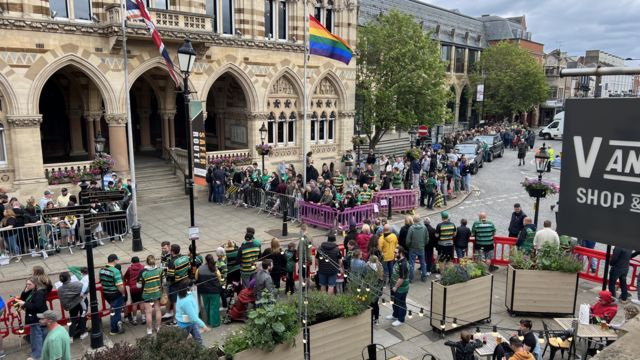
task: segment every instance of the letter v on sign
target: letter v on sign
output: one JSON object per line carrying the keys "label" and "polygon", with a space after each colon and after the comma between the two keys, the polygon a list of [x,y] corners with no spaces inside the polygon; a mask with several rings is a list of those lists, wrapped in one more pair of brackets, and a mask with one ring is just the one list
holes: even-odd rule
{"label": "letter v on sign", "polygon": [[574,146],[576,154],[576,159],[578,167],[579,176],[583,178],[590,178],[597,156],[599,148],[602,142],[603,137],[594,137],[587,156],[585,157],[585,152],[581,136],[574,136]]}

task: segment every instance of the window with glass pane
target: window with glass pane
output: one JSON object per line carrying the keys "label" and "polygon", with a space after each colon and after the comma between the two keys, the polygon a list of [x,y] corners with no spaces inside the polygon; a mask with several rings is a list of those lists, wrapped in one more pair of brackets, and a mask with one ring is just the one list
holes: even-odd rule
{"label": "window with glass pane", "polygon": [[155,8],[168,10],[170,6],[170,0],[155,0]]}
{"label": "window with glass pane", "polygon": [[50,0],[49,3],[51,13],[56,12],[56,17],[61,18],[68,18],[69,16],[67,1],[65,0]]}
{"label": "window with glass pane", "polygon": [[335,112],[332,112],[329,118],[328,127],[328,140],[334,140],[335,119]]}
{"label": "window with glass pane", "polygon": [[286,40],[287,38],[287,12],[286,1],[279,1],[278,10],[278,38],[281,40]]}
{"label": "window with glass pane", "polygon": [[233,0],[222,0],[222,9],[223,31],[224,34],[233,34],[233,19],[234,13],[233,4]]}
{"label": "window with glass pane", "polygon": [[273,113],[271,113],[268,119],[268,123],[267,130],[268,130],[267,135],[267,143],[272,144],[275,142],[275,118]]}
{"label": "window with glass pane", "polygon": [[286,133],[285,135],[286,116],[283,111],[279,116],[277,127],[277,139],[278,143],[284,143],[285,141]]}
{"label": "window with glass pane", "polygon": [[446,71],[451,71],[451,46],[447,45],[442,45],[441,52],[442,59],[445,63],[446,67]]}
{"label": "window with glass pane", "polygon": [[310,121],[311,127],[310,140],[313,141],[317,141],[317,135],[316,137],[318,121],[317,113],[315,112],[314,112],[311,117],[311,123]]}
{"label": "window with glass pane", "polygon": [[455,72],[458,73],[464,73],[464,65],[465,49],[456,47],[455,52]]}
{"label": "window with glass pane", "polygon": [[5,136],[5,131],[4,127],[1,123],[0,126],[0,163],[6,163],[7,159],[6,158]]}
{"label": "window with glass pane", "polygon": [[319,127],[319,133],[318,140],[322,141],[326,139],[327,116],[326,112],[323,112],[320,118]]}
{"label": "window with glass pane", "polygon": [[477,63],[478,57],[478,51],[476,50],[469,50],[468,53],[468,72],[472,72],[474,69],[475,64]]}
{"label": "window with glass pane", "polygon": [[265,10],[265,20],[264,18],[265,26],[265,37],[268,38],[272,38],[273,36],[273,0],[267,0],[264,2]]}
{"label": "window with glass pane", "polygon": [[287,142],[292,145],[295,141],[295,135],[296,117],[295,113],[291,113],[287,126]]}
{"label": "window with glass pane", "polygon": [[316,5],[314,13],[314,17],[321,23],[324,24],[324,20],[322,16],[322,8],[320,4]]}
{"label": "window with glass pane", "polygon": [[218,13],[217,4],[217,0],[206,0],[206,14],[211,17],[212,27],[213,32],[216,33],[218,32],[217,25],[217,11]]}
{"label": "window with glass pane", "polygon": [[90,1],[88,0],[74,0],[74,16],[76,20],[91,20],[91,8]]}
{"label": "window with glass pane", "polygon": [[330,32],[334,32],[333,25],[333,1],[328,1],[327,6],[327,8],[325,12],[325,26]]}

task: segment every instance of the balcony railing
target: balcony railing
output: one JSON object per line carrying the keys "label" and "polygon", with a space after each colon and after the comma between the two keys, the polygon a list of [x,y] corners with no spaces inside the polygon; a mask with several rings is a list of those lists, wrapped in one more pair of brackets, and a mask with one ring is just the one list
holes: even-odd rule
{"label": "balcony railing", "polygon": [[93,161],[81,161],[79,162],[73,162],[49,164],[44,164],[45,177],[48,181],[49,185],[54,185],[68,183],[76,183],[82,180],[93,180],[97,175],[91,173],[90,165]]}
{"label": "balcony railing", "polygon": [[[149,9],[150,16],[158,28],[180,29],[190,31],[212,32],[212,17],[207,15],[181,12],[179,11],[164,10],[158,9]],[[120,15],[120,9],[118,5],[106,7],[107,17],[107,21],[111,24],[119,24],[121,20]],[[131,27],[144,27],[145,25],[140,22],[131,22],[127,25]]]}

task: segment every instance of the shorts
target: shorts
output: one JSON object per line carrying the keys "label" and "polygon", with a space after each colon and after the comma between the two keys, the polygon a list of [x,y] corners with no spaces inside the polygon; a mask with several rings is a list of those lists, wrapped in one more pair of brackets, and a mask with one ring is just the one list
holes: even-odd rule
{"label": "shorts", "polygon": [[480,248],[475,251],[477,257],[484,261],[488,261],[493,260],[494,256],[494,249],[492,245],[489,249],[489,247],[484,248]]}
{"label": "shorts", "polygon": [[169,301],[171,304],[175,304],[177,301],[177,293],[179,289],[179,286],[175,285],[176,286],[169,286],[168,291],[168,297]]}
{"label": "shorts", "polygon": [[438,245],[436,248],[438,252],[438,261],[441,262],[451,261],[454,257],[454,246],[442,246]]}
{"label": "shorts", "polygon": [[131,292],[131,302],[132,304],[139,303],[143,301],[142,297],[142,293],[141,291],[139,292]]}
{"label": "shorts", "polygon": [[326,274],[318,273],[319,282],[320,286],[330,286],[334,287],[336,285],[337,279],[337,274]]}

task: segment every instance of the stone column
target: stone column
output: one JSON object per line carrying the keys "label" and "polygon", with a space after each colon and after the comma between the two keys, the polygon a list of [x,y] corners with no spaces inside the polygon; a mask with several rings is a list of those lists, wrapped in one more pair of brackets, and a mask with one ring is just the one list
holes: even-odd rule
{"label": "stone column", "polygon": [[15,185],[30,184],[36,182],[44,181],[44,171],[40,131],[40,127],[42,120],[42,114],[34,114],[32,115],[8,115],[7,119],[11,141],[15,175]]}
{"label": "stone column", "polygon": [[172,115],[168,117],[169,129],[169,143],[171,148],[175,148],[175,121],[175,113],[172,114]]}
{"label": "stone column", "polygon": [[89,158],[91,159],[95,158],[95,137],[97,133],[95,129],[99,126],[102,115],[102,111],[90,111],[92,112],[87,112],[84,116],[87,122],[87,131],[86,131],[88,142],[88,148]]}
{"label": "stone column", "polygon": [[126,114],[109,114],[105,116],[109,129],[109,148],[111,155],[115,162],[114,170],[117,172],[128,172],[129,170],[128,156],[127,135],[126,128],[127,122],[127,118]]}
{"label": "stone column", "polygon": [[77,156],[82,156],[87,154],[83,146],[83,139],[81,123],[81,110],[71,110],[68,114],[69,117],[70,133],[71,150],[69,155],[72,157]]}
{"label": "stone column", "polygon": [[[175,116],[175,112],[167,111],[161,112],[162,130],[162,148],[163,158],[169,158],[166,149],[171,148],[170,138],[169,119],[173,119]],[[174,145],[175,147],[175,140]]]}
{"label": "stone column", "polygon": [[149,119],[151,112],[148,109],[140,111],[140,151],[149,151],[154,149],[151,144],[150,131],[150,121]]}
{"label": "stone column", "polygon": [[454,127],[457,127],[459,119],[460,101],[460,100],[461,99],[457,98],[455,103],[454,112],[454,116],[453,121]]}

